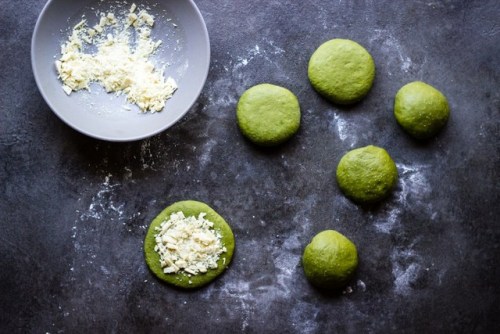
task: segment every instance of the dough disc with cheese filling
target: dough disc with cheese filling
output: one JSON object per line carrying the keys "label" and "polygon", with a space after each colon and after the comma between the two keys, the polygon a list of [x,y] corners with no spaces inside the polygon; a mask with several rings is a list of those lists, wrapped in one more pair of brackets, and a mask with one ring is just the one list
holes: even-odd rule
{"label": "dough disc with cheese filling", "polygon": [[[231,261],[235,245],[234,236],[230,227],[220,215],[206,204],[198,201],[187,200],[174,203],[162,211],[152,222],[147,232],[144,243],[144,252],[146,262],[152,272],[161,280],[181,288],[195,288],[203,286],[209,283],[221,274],[229,265]],[[169,219],[170,215],[181,211],[186,217],[191,216],[197,216],[201,213],[206,213],[205,219],[213,223],[213,229],[219,232],[221,236],[221,241],[226,250],[220,256],[217,262],[218,267],[214,269],[210,269],[205,273],[201,273],[189,276],[186,272],[182,271],[175,273],[165,274],[160,264],[160,254],[154,250],[156,243],[155,236],[158,232],[155,228],[160,227],[161,223]]]}

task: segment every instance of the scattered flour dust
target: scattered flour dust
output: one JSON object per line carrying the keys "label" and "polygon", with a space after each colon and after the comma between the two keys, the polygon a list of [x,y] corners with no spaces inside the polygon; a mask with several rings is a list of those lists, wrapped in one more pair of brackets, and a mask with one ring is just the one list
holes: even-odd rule
{"label": "scattered flour dust", "polygon": [[[387,210],[383,212],[381,217],[376,220],[374,225],[377,232],[386,234],[390,234],[403,228],[401,221],[401,216],[405,209],[411,205],[412,209],[416,209],[434,219],[435,215],[432,206],[428,201],[431,187],[429,182],[425,175],[426,170],[430,170],[431,166],[427,165],[410,165],[398,163],[399,183],[398,188],[395,193],[394,199],[387,203]],[[425,273],[424,259],[414,248],[415,244],[419,241],[416,239],[408,246],[395,245],[390,255],[392,267],[392,273],[394,280],[394,293],[401,295],[407,295],[413,290],[413,286]]]}
{"label": "scattered flour dust", "polygon": [[[119,194],[122,188],[122,184],[118,182],[112,182],[113,175],[109,174],[105,176],[103,181],[95,186],[94,194],[79,199],[85,209],[76,211],[77,217],[72,228],[72,233],[71,238],[73,239],[75,250],[89,258],[95,259],[95,253],[92,249],[102,246],[88,242],[90,239],[94,241],[101,230],[106,231],[117,226],[115,223],[119,223],[126,228],[127,232],[132,232],[132,228],[127,226],[127,222],[141,216],[141,212],[137,211],[130,214],[127,210],[126,203],[120,199]],[[143,231],[147,228],[147,224],[136,226]],[[94,260],[89,260],[90,263]]]}
{"label": "scattered flour dust", "polygon": [[203,145],[201,154],[199,160],[201,167],[205,167],[211,160],[211,154],[214,147],[215,147],[217,143],[218,142],[213,139],[208,139]]}
{"label": "scattered flour dust", "polygon": [[[112,175],[108,174],[98,186],[95,194],[91,197],[86,210],[81,211],[77,210],[78,217],[75,221],[72,230],[71,238],[73,239],[74,247],[78,254],[85,256],[85,260],[87,264],[92,264],[96,257],[96,252],[93,246],[88,243],[86,239],[90,234],[94,238],[92,227],[87,228],[86,224],[79,224],[82,223],[94,222],[103,220],[108,221],[124,221],[127,217],[125,210],[125,203],[121,202],[116,199],[116,188],[121,185],[111,182]],[[74,266],[69,269],[72,273],[76,270]],[[103,226],[106,224],[99,224],[99,226]],[[82,261],[81,267],[85,265]],[[79,201],[84,200],[79,198]]]}
{"label": "scattered flour dust", "polygon": [[155,167],[155,159],[154,151],[151,147],[151,139],[146,139],[148,140],[144,140],[141,144],[140,156],[140,160],[142,164],[142,170],[148,170],[146,169],[156,170]]}
{"label": "scattered flour dust", "polygon": [[[63,90],[69,95],[74,91],[85,89],[90,90],[89,83],[94,82],[101,84],[108,93],[126,94],[128,102],[137,104],[143,112],[155,112],[160,111],[164,108],[166,100],[172,97],[177,88],[177,84],[172,77],[164,78],[164,68],[158,70],[149,59],[162,43],[161,39],[157,41],[152,39],[151,32],[155,23],[154,17],[144,9],[139,10],[134,3],[126,12],[116,14],[112,12],[100,13],[100,21],[91,27],[88,26],[87,19],[83,18],[73,29],[70,37],[61,47],[61,56],[55,63],[58,74],[63,83]],[[97,48],[97,53],[86,53],[84,49],[89,49],[93,46]],[[136,39],[132,44],[131,39]]]}
{"label": "scattered flour dust", "polygon": [[[269,56],[274,56],[284,54],[285,50],[276,45],[274,41],[265,39],[261,45],[261,47],[257,44],[249,49],[244,56],[237,56],[233,66],[233,71],[244,67],[250,63],[254,59],[258,57],[262,57],[268,61],[274,64],[274,60]],[[226,66],[225,68],[226,72],[228,69]]]}
{"label": "scattered flour dust", "polygon": [[[294,307],[285,315],[296,333],[316,333],[321,323],[317,319],[323,307],[315,301],[305,302],[296,293],[298,286],[304,283],[300,261],[303,249],[303,236],[310,233],[313,225],[309,219],[312,209],[317,206],[319,200],[316,195],[311,195],[304,199],[300,199],[303,203],[291,222],[294,228],[282,235],[276,235],[275,238],[283,238],[281,243],[262,245],[262,239],[243,240],[238,244],[239,254],[245,254],[226,275],[231,275],[234,270],[244,270],[248,274],[247,267],[252,266],[258,267],[264,262],[274,270],[255,270],[251,279],[236,280],[227,279],[223,287],[218,288],[212,287],[205,290],[200,297],[206,300],[224,300],[223,306],[218,309],[212,311],[211,316],[216,319],[224,317],[228,320],[239,320],[239,327],[237,331],[243,332],[251,329],[254,323],[269,322],[269,328],[273,328],[272,319],[276,316],[275,307],[281,304],[291,305]],[[365,284],[360,280],[355,284],[354,289],[361,291],[367,290]],[[262,253],[253,251],[259,247],[265,247],[265,253],[269,255],[264,259]]]}
{"label": "scattered flour dust", "polygon": [[[370,40],[371,43],[376,43],[379,47],[383,53],[391,55],[387,58],[389,62],[397,61],[399,64],[400,69],[404,72],[409,72],[413,65],[412,59],[406,54],[402,46],[398,41],[389,31],[380,29],[374,29],[374,36]],[[393,75],[392,74],[389,70],[389,75]],[[391,65],[386,67],[391,68]]]}
{"label": "scattered flour dust", "polygon": [[[300,328],[315,328],[314,320],[304,326],[304,321],[309,321],[312,313],[312,320],[319,311],[318,306],[293,302],[292,297],[293,285],[297,278],[301,244],[298,237],[298,233],[294,233],[286,239],[280,249],[272,248],[271,255],[276,271],[272,273],[264,272],[260,273],[256,272],[252,281],[242,280],[227,281],[222,289],[209,289],[202,295],[205,300],[224,300],[224,310],[220,310],[222,316],[235,318],[233,320],[239,319],[240,323],[239,331],[243,332],[255,322],[270,320],[273,316],[271,312],[273,306],[277,303],[295,303],[295,312],[289,314],[291,323]],[[260,261],[256,252],[251,251],[263,245],[257,240],[251,240],[239,245],[240,253],[249,254],[239,261],[254,265]],[[315,309],[310,312],[303,312],[308,305]]]}
{"label": "scattered flour dust", "polygon": [[426,170],[431,166],[423,165],[407,165],[399,163],[397,165],[399,176],[399,188],[396,192],[396,195],[392,201],[388,203],[388,208],[385,212],[375,223],[375,227],[378,232],[389,234],[396,228],[400,226],[400,217],[404,209],[409,205],[408,202],[411,201],[411,205],[421,207],[422,212],[426,212],[431,215],[432,207],[425,199],[429,194],[431,187],[427,179],[424,174]]}
{"label": "scattered flour dust", "polygon": [[86,211],[80,214],[80,220],[86,220],[93,219],[98,220],[102,219],[117,220],[121,220],[126,217],[124,210],[125,204],[117,201],[114,189],[120,185],[111,183],[111,175],[107,175],[103,183],[99,185],[99,189],[97,192],[92,198],[88,208]]}
{"label": "scattered flour dust", "polygon": [[330,125],[336,128],[339,138],[342,141],[346,141],[348,138],[350,141],[350,147],[353,147],[356,143],[358,138],[354,135],[357,131],[353,131],[353,127],[352,122],[347,122],[338,115],[340,114],[334,113],[333,120]]}
{"label": "scattered flour dust", "polygon": [[413,245],[411,245],[408,249],[397,247],[391,252],[392,272],[394,279],[394,289],[397,294],[404,295],[408,295],[412,290],[412,285],[423,275],[425,268],[424,270],[423,259],[417,252],[412,249]]}
{"label": "scattered flour dust", "polygon": [[[212,117],[219,118],[225,113],[220,113],[220,107],[232,107],[237,102],[238,98],[243,92],[247,88],[254,84],[253,80],[248,74],[252,72],[245,70],[245,67],[250,66],[253,62],[265,60],[266,63],[278,69],[277,73],[286,73],[286,71],[282,71],[279,59],[286,51],[270,39],[264,38],[256,44],[249,45],[238,53],[227,52],[229,61],[226,63],[219,63],[215,58],[212,65],[219,68],[228,74],[214,81],[209,93],[209,101],[214,103],[209,104],[207,108],[209,112],[213,113]],[[217,109],[209,106],[217,106]]]}
{"label": "scattered flour dust", "polygon": [[339,136],[339,137],[342,141],[346,140],[348,136],[348,132],[349,132],[347,128],[348,127],[348,123],[339,117],[338,114],[335,114],[334,119],[337,129]]}

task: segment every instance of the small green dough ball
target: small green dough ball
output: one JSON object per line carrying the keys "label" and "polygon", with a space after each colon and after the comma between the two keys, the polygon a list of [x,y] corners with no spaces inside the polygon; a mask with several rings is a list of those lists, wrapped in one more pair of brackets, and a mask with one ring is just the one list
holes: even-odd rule
{"label": "small green dough ball", "polygon": [[298,131],[300,124],[300,120],[301,114],[298,100],[294,94],[287,89],[282,87],[270,84],[259,84],[248,89],[241,96],[237,105],[237,119],[238,125],[243,135],[256,144],[263,146],[272,146],[280,144],[286,141]]}
{"label": "small green dough ball", "polygon": [[303,254],[302,261],[303,266],[306,277],[314,286],[325,289],[335,289],[343,287],[352,277],[358,265],[358,256],[356,246],[347,238],[339,232],[332,230],[327,230],[319,233],[312,239],[311,243],[306,246]]}
{"label": "small green dough ball", "polygon": [[418,139],[428,139],[438,133],[445,125],[449,117],[449,106],[446,97],[439,91],[433,87],[423,82],[417,81],[403,86],[395,96],[394,113],[397,121],[409,134]]}
{"label": "small green dough ball", "polygon": [[365,48],[353,41],[345,39],[333,39],[322,44],[313,54],[310,59],[308,69],[309,80],[316,91],[326,98],[335,103],[342,104],[351,104],[360,100],[368,93],[372,86],[375,75],[375,65],[371,56]]}
{"label": "small green dough ball", "polygon": [[387,152],[382,148],[372,145],[352,150],[345,154],[341,159],[337,167],[336,176],[339,187],[345,195],[354,201],[361,204],[367,204],[379,201],[388,196],[390,192],[397,182],[398,174],[396,166],[394,162]]}
{"label": "small green dough ball", "polygon": [[[147,232],[144,243],[144,253],[146,262],[150,270],[161,280],[181,288],[197,288],[206,285],[222,274],[229,265],[231,261],[235,245],[234,235],[230,227],[220,215],[206,204],[198,201],[187,200],[174,203],[162,211],[152,222]],[[154,227],[159,227],[164,220],[168,220],[171,214],[181,211],[186,217],[191,216],[197,216],[201,213],[206,213],[205,219],[209,220],[214,224],[213,229],[220,231],[222,244],[226,247],[227,251],[221,254],[217,262],[218,266],[216,269],[208,269],[207,273],[194,275],[189,277],[183,272],[165,274],[162,269],[160,263],[160,256],[154,249],[156,244],[155,235],[157,232]]]}

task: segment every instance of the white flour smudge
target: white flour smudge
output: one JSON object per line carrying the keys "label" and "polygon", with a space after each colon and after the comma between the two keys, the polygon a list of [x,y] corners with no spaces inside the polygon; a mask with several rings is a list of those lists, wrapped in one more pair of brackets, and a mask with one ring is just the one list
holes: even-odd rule
{"label": "white flour smudge", "polygon": [[[236,320],[236,318],[240,321],[241,331],[246,330],[250,324],[251,319],[250,318],[254,313],[254,306],[257,292],[252,290],[249,282],[239,280],[234,282],[227,281],[222,290],[213,290],[211,289],[201,295],[202,298],[206,300],[225,300],[223,308],[214,310],[212,316],[217,319],[219,315],[223,315],[227,318],[235,318],[226,320]],[[227,313],[223,310],[226,309]]]}
{"label": "white flour smudge", "polygon": [[[279,302],[294,303],[294,311],[289,314],[290,320],[294,327],[306,330],[315,329],[317,325],[314,321],[320,309],[314,304],[306,305],[295,303],[292,299],[294,288],[300,269],[299,265],[303,246],[300,238],[312,225],[307,218],[311,210],[317,203],[317,195],[311,195],[303,201],[300,209],[290,223],[295,227],[283,241],[282,245],[268,246],[266,255],[274,265],[274,272],[254,272],[251,279],[247,281],[243,280],[227,281],[222,289],[208,289],[202,294],[202,298],[208,300],[219,299],[225,301],[226,310],[221,310],[223,315],[239,319],[240,330],[247,330],[253,321],[273,318],[269,311]],[[245,268],[257,267],[264,261],[262,253],[253,250],[262,247],[262,240],[246,239],[241,239],[238,245],[239,253],[245,255],[238,261],[241,266]]]}
{"label": "white flour smudge", "polygon": [[389,208],[380,218],[376,220],[374,225],[377,231],[381,233],[389,234],[395,229],[400,227],[400,217],[403,209],[407,207],[410,199],[412,207],[422,207],[422,212],[428,212],[433,208],[424,200],[428,197],[431,187],[423,171],[431,167],[430,166],[424,165],[407,165],[399,163],[397,165],[399,176],[399,182],[400,190],[396,195],[394,200],[387,204]]}
{"label": "white flour smudge", "polygon": [[376,221],[375,224],[376,230],[381,233],[390,234],[395,228],[399,227],[399,225],[401,210],[398,208],[393,208],[387,212],[387,215]]}
{"label": "white flour smudge", "polygon": [[[437,8],[445,8],[445,4],[441,1],[433,1],[429,2],[425,2],[426,5],[430,7]],[[421,3],[422,3],[422,1],[418,1]]]}
{"label": "white flour smudge", "polygon": [[294,320],[291,323],[294,328],[297,329],[296,333],[305,333],[305,334],[317,332],[319,323],[316,319],[320,311],[320,306],[308,303],[296,303],[290,313],[290,318]]}
{"label": "white flour smudge", "polygon": [[201,167],[205,167],[207,164],[211,159],[211,153],[214,147],[217,143],[214,139],[210,139],[205,143],[203,144],[202,151],[199,160]]}
{"label": "white flour smudge", "polygon": [[276,46],[274,41],[268,39],[264,39],[264,42],[268,44],[270,50],[268,51],[267,52],[273,55],[277,55],[284,54],[285,52],[285,50],[277,46]]}
{"label": "white flour smudge", "polygon": [[[397,165],[399,176],[399,189],[395,194],[394,199],[387,204],[387,210],[375,222],[374,226],[377,232],[386,234],[390,234],[397,230],[404,228],[404,222],[401,222],[401,215],[409,205],[413,209],[428,215],[431,220],[436,215],[432,211],[432,205],[428,203],[431,186],[425,174],[432,167],[429,165],[410,165],[399,163]],[[401,295],[407,295],[413,290],[412,285],[422,276],[424,268],[422,256],[413,249],[418,240],[414,240],[408,247],[395,245],[390,256],[394,281],[394,293]]]}
{"label": "white flour smudge", "polygon": [[259,45],[256,45],[250,49],[245,57],[238,56],[235,63],[233,67],[233,71],[245,66],[257,56],[261,54]]}
{"label": "white flour smudge", "polygon": [[347,141],[350,147],[354,147],[358,141],[358,137],[355,134],[358,132],[353,129],[354,125],[350,122],[348,122],[341,118],[338,113],[333,113],[333,118],[330,122],[329,127],[337,132],[340,140],[344,142]]}
{"label": "white flour smudge", "polygon": [[[380,29],[373,30],[374,34],[370,40],[370,44],[377,44],[379,48],[383,53],[388,55],[387,59],[389,63],[386,68],[392,68],[391,63],[394,61],[398,61],[400,69],[404,72],[408,72],[412,68],[413,64],[412,59],[408,56],[399,42],[389,31]],[[389,71],[389,75],[393,74]]]}
{"label": "white flour smudge", "polygon": [[[233,71],[238,70],[248,65],[254,58],[262,57],[270,63],[275,64],[275,59],[277,55],[281,55],[285,53],[285,50],[276,45],[274,41],[265,38],[262,42],[261,47],[257,44],[249,49],[244,56],[237,56],[233,66]],[[228,70],[228,66],[224,66],[225,69]]]}
{"label": "white flour smudge", "polygon": [[237,99],[232,92],[232,87],[234,84],[232,78],[223,78],[216,80],[213,84],[213,88],[211,91],[211,95],[214,102],[211,106],[208,107],[208,110],[214,112],[214,117],[218,118],[223,117],[227,113],[221,113],[220,109],[224,107],[233,107],[237,104]]}
{"label": "white flour smudge", "polygon": [[96,194],[92,198],[87,210],[80,214],[80,220],[86,220],[90,219],[101,220],[99,219],[120,220],[125,218],[124,208],[126,204],[117,201],[114,189],[120,185],[118,183],[112,184],[110,181],[112,175],[108,174],[105,178],[104,182],[100,185],[99,189]]}
{"label": "white flour smudge", "polygon": [[425,270],[422,264],[423,261],[421,256],[411,249],[413,246],[408,249],[395,248],[391,255],[391,261],[393,265],[392,271],[394,279],[394,290],[397,294],[404,295],[408,295],[412,290],[412,286],[421,275],[423,270]]}
{"label": "white flour smudge", "polygon": [[[431,187],[429,183],[422,170],[428,169],[431,167],[428,165],[407,165],[399,163],[397,166],[399,174],[401,187],[402,189],[399,195],[399,200],[403,205],[407,205],[407,202],[410,196],[411,197],[421,200],[426,198],[429,195]],[[416,204],[421,205],[425,205],[425,203],[417,202]]]}
{"label": "white flour smudge", "polygon": [[[113,175],[109,174],[104,177],[104,181],[96,186],[96,192],[89,198],[79,198],[79,202],[85,201],[84,204],[87,209],[83,210],[76,210],[77,217],[71,230],[72,232],[71,236],[75,253],[79,259],[75,259],[69,269],[69,281],[75,281],[79,271],[86,266],[94,266],[101,245],[93,245],[88,241],[97,238],[101,229],[106,229],[106,223],[113,222],[122,222],[123,225],[128,218],[125,208],[125,203],[119,200],[117,194],[117,190],[121,187],[120,183],[112,182]],[[106,276],[111,275],[111,271],[106,265],[101,265],[100,268],[102,273]]]}
{"label": "white flour smudge", "polygon": [[[281,70],[281,65],[277,61],[279,57],[285,53],[285,50],[278,45],[272,40],[264,38],[256,44],[249,46],[238,53],[234,54],[228,52],[229,61],[225,64],[214,61],[213,66],[223,69],[227,74],[215,81],[209,95],[210,105],[215,107],[207,107],[207,112],[211,113],[217,118],[225,117],[226,113],[221,113],[220,109],[226,107],[234,108],[243,91],[255,84],[252,78],[244,68],[248,66],[257,60],[261,61],[263,60],[275,67]],[[282,70],[278,72],[284,73]]]}
{"label": "white flour smudge", "polygon": [[[111,183],[112,174],[108,174],[100,185],[95,195],[93,195],[87,209],[83,211],[76,210],[78,217],[75,221],[72,227],[72,232],[71,237],[74,241],[74,246],[75,250],[80,251],[88,246],[82,246],[80,242],[82,237],[87,231],[84,224],[80,224],[90,221],[98,221],[102,220],[109,221],[124,221],[127,217],[125,211],[125,204],[116,199],[115,189],[121,185],[119,183]],[[93,255],[89,251],[88,256],[95,259],[95,255]],[[70,271],[73,272],[75,268],[71,267]],[[88,261],[92,264],[92,259]],[[81,197],[78,201],[82,201]]]}
{"label": "white flour smudge", "polygon": [[407,294],[410,290],[410,285],[413,280],[417,277],[422,266],[416,263],[412,263],[405,268],[397,265],[393,267],[393,274],[395,278],[395,289],[396,293],[401,294]]}
{"label": "white flour smudge", "polygon": [[348,136],[347,134],[348,130],[347,131],[348,123],[346,122],[342,119],[336,114],[335,117],[337,129],[339,136],[339,137],[342,141],[346,140]]}
{"label": "white flour smudge", "polygon": [[155,170],[154,166],[155,162],[153,159],[154,157],[153,153],[151,150],[151,144],[149,139],[145,140],[141,143],[140,160],[142,164],[142,168],[143,170],[150,169]]}
{"label": "white flour smudge", "polygon": [[[273,254],[274,263],[278,273],[277,276],[277,281],[278,285],[274,291],[275,295],[285,298],[291,294],[290,288],[295,277],[297,266],[300,262],[301,253],[295,254],[292,251],[301,249],[302,245],[297,234],[294,234],[285,240],[280,250]],[[305,225],[310,225],[306,223]]]}

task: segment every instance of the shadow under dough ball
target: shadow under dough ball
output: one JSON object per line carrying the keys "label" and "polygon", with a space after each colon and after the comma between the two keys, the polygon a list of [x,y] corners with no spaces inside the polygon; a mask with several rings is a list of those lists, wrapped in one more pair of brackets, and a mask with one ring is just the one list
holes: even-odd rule
{"label": "shadow under dough ball", "polygon": [[[144,253],[146,262],[150,270],[161,280],[167,283],[183,288],[197,288],[206,285],[222,274],[229,265],[231,261],[235,245],[234,235],[230,227],[222,217],[214,210],[204,203],[196,201],[188,200],[174,203],[162,211],[152,222],[147,232],[144,243]],[[160,228],[162,223],[171,220],[171,215],[182,211],[185,217],[199,217],[200,213],[206,214],[204,218],[213,224],[212,230],[220,234],[220,241],[226,251],[221,253],[218,259],[216,268],[209,268],[205,273],[201,272],[194,275],[182,270],[175,273],[164,273],[164,266],[161,265],[159,252],[154,249],[157,244],[156,236],[159,232],[157,228]],[[189,244],[187,248],[203,248],[203,242],[200,244],[202,236],[192,236],[200,242]],[[203,254],[198,253],[196,254],[183,254],[187,257],[204,257]],[[166,247],[175,247],[170,245],[166,244]],[[182,247],[181,244],[176,247]]]}
{"label": "shadow under dough ball", "polygon": [[446,124],[450,114],[448,102],[446,98],[441,92],[430,85],[420,81],[416,81],[405,85],[398,91],[395,97],[394,110],[394,114],[397,121],[406,132],[418,139],[427,139],[432,137],[438,133]]}
{"label": "shadow under dough ball", "polygon": [[292,137],[299,130],[301,114],[298,100],[292,92],[285,88],[276,85],[268,84],[260,84],[250,88],[243,93],[239,100],[236,113],[238,125],[243,135],[255,144],[263,146],[274,146],[283,143]]}
{"label": "shadow under dough ball", "polygon": [[375,75],[375,65],[373,59],[366,49],[359,44],[353,41],[345,39],[333,39],[322,44],[311,56],[308,67],[308,73],[309,79],[314,89],[323,96],[334,103],[341,104],[351,104],[359,101],[368,93],[372,86]]}
{"label": "shadow under dough ball", "polygon": [[397,182],[398,176],[397,168],[394,162],[387,152],[382,148],[371,145],[349,151],[343,156],[338,164],[336,174],[337,182],[342,192],[349,198],[355,202],[361,204],[369,204],[377,202],[388,196]]}

